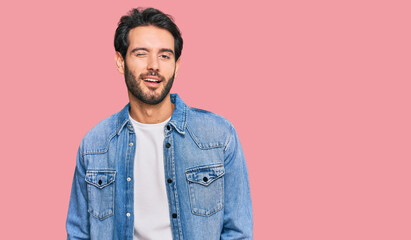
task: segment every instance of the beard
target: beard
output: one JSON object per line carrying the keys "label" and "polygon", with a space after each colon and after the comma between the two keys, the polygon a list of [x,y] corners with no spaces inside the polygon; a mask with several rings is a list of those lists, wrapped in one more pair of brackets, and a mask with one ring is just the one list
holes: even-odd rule
{"label": "beard", "polygon": [[153,74],[161,79],[161,82],[165,81],[165,77],[156,72],[152,71],[144,74],[143,73],[139,75],[138,80],[136,77],[128,68],[126,63],[125,65],[125,80],[128,91],[135,97],[142,102],[146,104],[152,105],[156,105],[162,102],[167,95],[170,91],[174,81],[175,73],[175,69],[172,76],[168,80],[165,86],[162,90],[160,94],[157,96],[154,91],[150,89],[146,94],[140,86],[140,84],[144,81],[143,78],[147,76],[153,75]]}

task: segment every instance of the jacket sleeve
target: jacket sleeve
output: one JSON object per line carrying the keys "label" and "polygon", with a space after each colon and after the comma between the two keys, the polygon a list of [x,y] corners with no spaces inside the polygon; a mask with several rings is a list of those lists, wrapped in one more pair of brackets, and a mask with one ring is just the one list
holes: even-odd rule
{"label": "jacket sleeve", "polygon": [[224,221],[221,236],[221,240],[237,239],[235,240],[244,239],[253,239],[253,224],[252,207],[247,168],[244,155],[241,146],[238,136],[234,128],[231,125],[231,135],[224,149],[225,153],[225,164],[224,187],[225,196],[224,197]]}
{"label": "jacket sleeve", "polygon": [[76,165],[72,186],[69,207],[66,224],[67,236],[68,240],[80,240],[90,239],[89,230],[89,219],[88,215],[87,202],[87,188],[85,180],[85,169],[80,147],[77,154]]}

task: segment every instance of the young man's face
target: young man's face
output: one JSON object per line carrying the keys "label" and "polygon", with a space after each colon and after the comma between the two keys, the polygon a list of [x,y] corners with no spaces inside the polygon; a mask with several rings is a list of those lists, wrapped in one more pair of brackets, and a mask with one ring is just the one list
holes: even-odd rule
{"label": "young man's face", "polygon": [[155,105],[163,101],[166,96],[168,96],[180,64],[180,60],[175,61],[174,44],[174,37],[166,30],[151,26],[141,26],[130,30],[128,38],[129,42],[125,64],[119,52],[116,55],[116,61],[120,72],[124,73],[127,87],[129,92],[137,99],[147,104]]}

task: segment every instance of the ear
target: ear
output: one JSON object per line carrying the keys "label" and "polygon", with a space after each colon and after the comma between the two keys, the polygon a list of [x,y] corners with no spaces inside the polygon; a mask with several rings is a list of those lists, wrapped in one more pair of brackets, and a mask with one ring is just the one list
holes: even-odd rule
{"label": "ear", "polygon": [[179,67],[180,69],[181,61],[181,56],[176,62],[175,75],[174,75],[176,79],[178,73]]}
{"label": "ear", "polygon": [[125,62],[121,54],[122,53],[120,53],[116,51],[114,58],[116,63],[117,69],[121,74],[124,74],[125,70],[124,66]]}

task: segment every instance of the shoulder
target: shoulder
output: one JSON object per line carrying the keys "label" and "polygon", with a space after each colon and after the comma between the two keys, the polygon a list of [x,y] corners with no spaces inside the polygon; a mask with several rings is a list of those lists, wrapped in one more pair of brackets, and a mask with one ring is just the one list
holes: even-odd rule
{"label": "shoulder", "polygon": [[118,116],[119,112],[112,115],[101,121],[92,128],[86,134],[83,138],[81,144],[84,154],[91,153],[97,153],[106,151],[108,147],[109,141],[116,135],[117,129]]}
{"label": "shoulder", "polygon": [[188,119],[189,123],[194,124],[200,124],[208,126],[206,127],[211,127],[215,129],[221,130],[230,129],[233,127],[232,123],[224,117],[215,113],[205,110],[197,108],[192,107],[188,107],[189,110],[188,113],[189,114]]}
{"label": "shoulder", "polygon": [[222,147],[226,145],[231,135],[234,130],[233,124],[228,120],[224,117],[215,113],[206,110],[190,107],[188,107],[187,125],[187,129],[189,133],[200,148]]}

